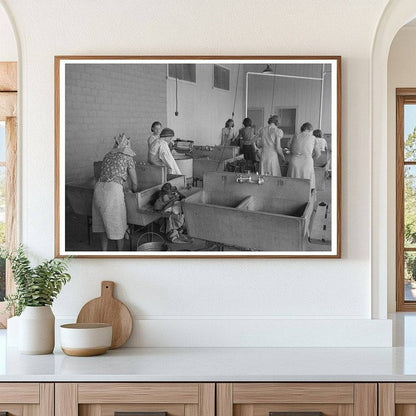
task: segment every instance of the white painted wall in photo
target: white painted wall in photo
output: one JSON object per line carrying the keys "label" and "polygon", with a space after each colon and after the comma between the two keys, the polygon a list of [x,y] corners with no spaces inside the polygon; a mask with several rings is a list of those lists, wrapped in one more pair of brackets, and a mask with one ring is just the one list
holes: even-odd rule
{"label": "white painted wall in photo", "polygon": [[[302,124],[306,122],[311,122],[314,128],[319,128],[321,95],[321,81],[312,80],[283,78],[276,77],[275,84],[275,95],[273,101],[273,115],[276,107],[287,107],[296,108],[296,121],[295,132],[299,132]],[[267,120],[272,113],[271,108],[273,84],[273,76],[267,76],[249,75],[248,83],[249,87],[248,94],[249,98],[248,107],[264,108],[264,112],[265,116],[264,125],[267,125]],[[326,120],[331,118],[331,95],[324,95],[328,101],[325,105],[325,110],[328,111],[325,115]],[[330,125],[325,127],[324,132],[331,133]]]}
{"label": "white painted wall in photo", "polygon": [[[174,2],[133,1],[95,0],[75,6],[69,2],[46,0],[30,3],[23,0],[6,1],[11,11],[22,40],[23,71],[21,81],[23,106],[21,110],[22,176],[22,239],[36,258],[53,256],[54,158],[54,116],[53,55],[119,55],[228,54],[313,55],[341,55],[343,59],[342,188],[342,231],[343,259],[295,260],[278,259],[260,260],[192,260],[74,259],[71,266],[73,279],[55,303],[54,310],[58,317],[75,316],[84,302],[99,295],[99,283],[106,278],[117,282],[116,295],[128,305],[137,319],[155,317],[168,319],[178,317],[185,327],[192,317],[207,317],[215,321],[230,317],[237,317],[242,320],[257,317],[301,320],[296,333],[308,327],[308,318],[312,317],[323,322],[315,328],[328,340],[336,336],[347,338],[348,332],[340,334],[323,324],[324,319],[352,319],[359,334],[356,339],[369,339],[376,331],[377,321],[371,321],[372,284],[371,275],[370,240],[371,181],[370,170],[370,55],[373,36],[387,0],[336,2],[332,0],[300,1],[281,0],[263,3],[244,1],[194,3],[181,0]],[[388,343],[391,336],[390,326],[385,322],[380,339]],[[223,332],[213,332],[212,336],[218,346],[224,343]],[[291,331],[285,342],[290,345],[295,343],[296,331]],[[166,340],[175,336],[174,329],[166,325]],[[259,328],[253,336],[262,337],[265,328]],[[195,325],[190,334],[204,329]]]}
{"label": "white painted wall in photo", "polygon": [[169,78],[167,82],[167,125],[175,130],[175,136],[185,140],[194,140],[194,145],[219,145],[221,140],[221,130],[225,125],[227,119],[232,118],[232,114],[235,100],[235,128],[239,128],[242,122],[244,114],[244,85],[243,70],[241,66],[238,82],[237,95],[235,95],[235,87],[237,83],[238,65],[222,65],[230,70],[230,91],[213,88],[213,65],[197,65],[196,71],[197,85],[184,81],[178,81],[178,116],[175,116],[176,104],[176,84],[175,79]]}

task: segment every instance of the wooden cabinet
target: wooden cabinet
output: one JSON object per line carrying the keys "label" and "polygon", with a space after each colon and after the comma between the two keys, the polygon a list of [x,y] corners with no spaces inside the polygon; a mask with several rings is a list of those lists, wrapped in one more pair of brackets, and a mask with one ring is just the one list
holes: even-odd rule
{"label": "wooden cabinet", "polygon": [[416,415],[416,383],[379,383],[379,416],[412,416]]}
{"label": "wooden cabinet", "polygon": [[[377,416],[377,383],[221,383],[216,385],[217,391],[217,416],[309,416],[318,416],[320,411],[325,416]],[[272,414],[281,412],[285,415]]]}
{"label": "wooden cabinet", "polygon": [[15,416],[54,416],[54,383],[0,383],[0,415]]}
{"label": "wooden cabinet", "polygon": [[120,416],[128,415],[153,416],[397,416],[416,416],[416,383],[320,383],[149,383],[0,383],[0,416],[4,411],[9,416]]}
{"label": "wooden cabinet", "polygon": [[117,413],[132,412],[131,416],[136,412],[143,416],[162,416],[164,411],[169,416],[215,416],[215,383],[75,383],[56,383],[55,388],[55,416],[113,416]]}

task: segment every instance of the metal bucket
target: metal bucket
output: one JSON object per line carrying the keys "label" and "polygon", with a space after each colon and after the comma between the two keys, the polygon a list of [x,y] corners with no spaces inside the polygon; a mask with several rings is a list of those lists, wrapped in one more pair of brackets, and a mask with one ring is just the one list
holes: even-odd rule
{"label": "metal bucket", "polygon": [[[152,232],[146,232],[138,239],[137,244],[137,251],[167,251],[170,249],[169,248],[164,239],[160,234]],[[155,237],[162,241],[151,241],[142,243],[145,239],[145,236],[148,240],[150,236],[151,240]]]}
{"label": "metal bucket", "polygon": [[144,243],[137,246],[137,251],[168,251],[169,249],[166,243],[160,242],[146,242],[148,243]]}

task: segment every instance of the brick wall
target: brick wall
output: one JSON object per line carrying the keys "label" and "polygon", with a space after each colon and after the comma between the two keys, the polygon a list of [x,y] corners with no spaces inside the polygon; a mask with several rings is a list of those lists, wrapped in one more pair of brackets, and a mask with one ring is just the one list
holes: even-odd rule
{"label": "brick wall", "polygon": [[132,146],[136,153],[139,160],[147,160],[147,139],[150,134],[150,127],[153,121],[158,120],[166,125],[167,104],[166,91],[166,65],[108,64],[67,64],[65,76],[65,112],[66,116],[65,127],[65,144],[66,182],[83,182],[93,177],[93,162],[99,160],[112,148],[114,136],[121,132],[125,132],[131,138]]}

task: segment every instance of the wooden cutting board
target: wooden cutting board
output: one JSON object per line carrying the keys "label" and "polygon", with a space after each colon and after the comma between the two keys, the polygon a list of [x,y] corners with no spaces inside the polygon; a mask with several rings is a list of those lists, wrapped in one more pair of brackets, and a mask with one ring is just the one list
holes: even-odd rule
{"label": "wooden cutting board", "polygon": [[103,281],[101,284],[101,296],[90,301],[83,306],[77,317],[77,323],[107,323],[112,325],[112,339],[111,350],[121,346],[127,341],[131,334],[132,330],[132,317],[127,307],[120,301],[114,298],[113,294],[115,283],[111,281]]}

